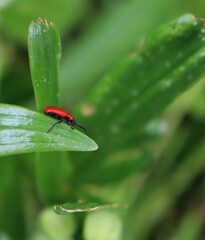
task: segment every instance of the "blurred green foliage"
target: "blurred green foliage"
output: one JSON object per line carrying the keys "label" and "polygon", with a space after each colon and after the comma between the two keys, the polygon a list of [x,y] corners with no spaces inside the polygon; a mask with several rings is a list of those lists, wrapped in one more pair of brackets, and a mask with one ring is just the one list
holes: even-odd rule
{"label": "blurred green foliage", "polygon": [[[70,0],[47,1],[23,0],[5,0],[0,2],[0,102],[23,106],[23,108],[1,104],[0,109],[0,150],[3,156],[0,160],[0,239],[43,239],[60,240],[64,239],[109,240],[159,239],[204,240],[205,153],[204,124],[205,119],[204,98],[205,85],[202,79],[205,73],[205,35],[203,18],[205,14],[205,3],[199,0],[193,1],[180,0],[176,1],[160,0],[147,1],[137,0]],[[57,83],[52,84],[53,90],[51,96],[47,98],[47,85],[43,80],[36,96],[37,85],[32,88],[31,75],[29,68],[27,41],[29,24],[39,17],[46,18],[53,21],[60,34],[62,45],[62,57],[59,70],[59,95]],[[88,125],[88,135],[98,143],[100,149],[95,152],[74,152],[38,153],[37,158],[35,153],[11,155],[17,153],[53,150],[63,143],[66,149],[74,133],[65,126],[59,126],[51,136],[46,136],[47,126],[54,121],[24,108],[35,110],[34,90],[38,112],[46,103],[58,104],[58,96],[62,106],[72,112],[78,121]],[[77,209],[79,200],[87,202],[96,202],[117,203],[121,207],[103,209],[87,213],[68,214],[63,216],[56,214],[50,205],[62,203],[73,202]],[[11,140],[18,144],[20,139],[16,134],[15,126],[22,130],[39,133],[39,137],[34,140],[45,142],[40,148],[12,152]],[[43,68],[36,72],[40,79],[43,74],[51,74],[51,80],[56,82],[58,73],[48,53],[41,63],[52,67],[48,73]],[[57,142],[55,147],[48,146],[50,140]],[[17,113],[25,110],[24,119]],[[24,124],[31,119],[33,119],[33,125]],[[82,134],[76,132],[76,137],[85,138]],[[2,153],[6,146],[8,153]],[[161,112],[170,104],[166,111]]]}

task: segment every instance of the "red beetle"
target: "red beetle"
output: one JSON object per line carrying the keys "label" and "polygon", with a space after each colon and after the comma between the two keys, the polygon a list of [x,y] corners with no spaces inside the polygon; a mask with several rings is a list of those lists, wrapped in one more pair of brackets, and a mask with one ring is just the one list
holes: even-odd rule
{"label": "red beetle", "polygon": [[81,128],[86,131],[86,128],[79,124],[75,121],[74,116],[73,116],[68,112],[67,111],[57,107],[53,106],[48,106],[42,111],[47,115],[48,115],[53,118],[59,120],[56,122],[49,128],[48,133],[55,127],[55,125],[59,124],[63,122],[66,123],[71,126],[71,130],[72,128],[73,130],[75,125]]}

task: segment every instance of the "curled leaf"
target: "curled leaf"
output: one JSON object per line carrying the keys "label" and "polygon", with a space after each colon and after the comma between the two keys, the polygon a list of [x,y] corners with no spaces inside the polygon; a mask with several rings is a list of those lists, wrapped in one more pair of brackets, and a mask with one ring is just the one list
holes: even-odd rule
{"label": "curled leaf", "polygon": [[66,203],[62,205],[54,205],[54,209],[55,213],[60,214],[58,215],[63,215],[71,213],[84,212],[92,211],[97,210],[104,208],[112,207],[118,207],[119,205],[115,203],[109,203],[91,202],[83,202],[79,203]]}

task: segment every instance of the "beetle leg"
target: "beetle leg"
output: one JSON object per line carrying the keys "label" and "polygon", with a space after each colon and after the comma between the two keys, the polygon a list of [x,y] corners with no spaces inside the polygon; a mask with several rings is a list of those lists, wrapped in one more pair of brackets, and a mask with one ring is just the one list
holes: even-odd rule
{"label": "beetle leg", "polygon": [[60,120],[56,122],[48,129],[47,133],[49,133],[56,125],[61,123],[63,121],[61,120]]}
{"label": "beetle leg", "polygon": [[74,130],[74,126],[71,122],[67,122],[67,124],[72,128],[70,129]]}
{"label": "beetle leg", "polygon": [[69,124],[72,130],[74,130],[74,125],[73,124]]}

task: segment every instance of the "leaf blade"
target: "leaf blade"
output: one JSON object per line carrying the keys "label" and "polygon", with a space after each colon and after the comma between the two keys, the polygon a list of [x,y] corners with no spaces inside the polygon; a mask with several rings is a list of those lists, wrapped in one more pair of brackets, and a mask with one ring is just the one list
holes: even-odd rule
{"label": "leaf blade", "polygon": [[[164,26],[154,32],[151,40],[149,40],[143,51],[139,54],[128,56],[122,60],[105,76],[101,80],[92,90],[78,110],[83,114],[88,125],[93,125],[97,120],[98,124],[98,128],[93,129],[95,135],[97,140],[103,147],[104,151],[111,152],[110,145],[112,142],[112,147],[116,149],[130,147],[132,143],[135,144],[138,137],[149,122],[155,117],[182,92],[186,90],[200,78],[204,73],[205,56],[204,37],[204,23],[202,19],[197,19],[194,15],[188,14],[168,23]],[[163,37],[154,37],[159,34],[163,35]],[[172,28],[172,32],[166,30]],[[189,49],[191,43],[192,45],[191,51]]]}
{"label": "leaf blade", "polygon": [[[166,16],[165,14],[166,10],[174,7],[176,1],[167,1],[156,0],[151,2],[139,0],[138,1],[134,0],[129,2],[120,2],[115,8],[103,15],[102,19],[99,19],[92,31],[79,42],[67,53],[64,54],[64,58],[61,65],[60,74],[62,96],[65,102],[67,102],[67,97],[69,94],[72,106],[84,96],[87,91],[89,86],[104,72],[111,67],[113,63],[130,51],[131,47],[135,47],[137,40],[139,41],[142,36],[155,26]],[[151,21],[147,21],[147,16],[153,20]],[[141,10],[141,9],[143,9],[143,15]]]}
{"label": "leaf blade", "polygon": [[72,131],[68,126],[62,125],[52,131],[52,133],[47,134],[47,130],[54,120],[41,114],[24,108],[6,104],[0,104],[0,149],[1,147],[0,156],[16,154],[33,152],[56,151],[92,151],[97,149],[97,144],[87,136],[77,130]]}
{"label": "leaf blade", "polygon": [[28,42],[29,58],[32,80],[36,100],[37,110],[41,111],[47,106],[49,101],[49,105],[57,105],[59,95],[57,78],[58,80],[58,71],[59,63],[61,56],[61,46],[59,33],[54,24],[46,19],[39,18],[31,23],[29,29],[28,38]]}

